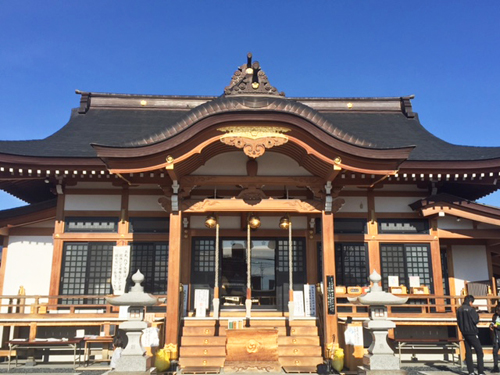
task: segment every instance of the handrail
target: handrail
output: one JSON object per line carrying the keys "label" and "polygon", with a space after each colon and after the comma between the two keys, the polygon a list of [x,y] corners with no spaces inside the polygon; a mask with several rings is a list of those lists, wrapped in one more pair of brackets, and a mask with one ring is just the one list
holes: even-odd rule
{"label": "handrail", "polygon": [[[8,315],[15,314],[19,315],[40,314],[44,314],[54,312],[72,314],[80,314],[86,312],[92,314],[105,314],[118,315],[119,311],[119,307],[108,304],[104,298],[113,296],[111,295],[0,295],[0,315]],[[165,301],[167,295],[154,295],[161,301]],[[159,302],[159,306],[166,306],[166,302]]]}

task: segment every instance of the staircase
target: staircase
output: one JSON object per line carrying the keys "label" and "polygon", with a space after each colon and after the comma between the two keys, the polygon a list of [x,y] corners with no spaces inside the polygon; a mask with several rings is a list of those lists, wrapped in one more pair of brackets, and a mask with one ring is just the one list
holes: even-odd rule
{"label": "staircase", "polygon": [[[276,328],[278,332],[278,346],[279,364],[288,372],[317,372],[317,366],[323,363],[319,336],[315,318],[303,319],[296,319],[290,322],[283,318],[254,317],[250,321],[250,328]],[[218,323],[215,319],[205,318],[201,319],[191,318],[185,318],[181,337],[179,364],[183,373],[218,373],[224,365],[226,356],[226,332],[228,324],[228,318],[222,317]]]}

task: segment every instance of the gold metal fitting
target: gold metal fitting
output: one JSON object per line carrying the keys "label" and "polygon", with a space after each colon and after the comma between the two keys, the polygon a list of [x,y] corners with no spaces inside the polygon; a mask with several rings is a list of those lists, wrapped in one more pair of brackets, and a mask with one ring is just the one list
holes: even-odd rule
{"label": "gold metal fitting", "polygon": [[141,106],[146,106],[147,105],[147,101],[145,100],[141,100],[140,103]]}
{"label": "gold metal fitting", "polygon": [[174,157],[170,155],[168,155],[166,159],[167,163],[173,163],[174,161]]}
{"label": "gold metal fitting", "polygon": [[334,159],[334,163],[336,164],[340,164],[342,161],[341,157],[337,157]]}
{"label": "gold metal fitting", "polygon": [[353,105],[350,101],[348,104],[347,102],[347,107],[348,109],[352,109],[353,107]]}

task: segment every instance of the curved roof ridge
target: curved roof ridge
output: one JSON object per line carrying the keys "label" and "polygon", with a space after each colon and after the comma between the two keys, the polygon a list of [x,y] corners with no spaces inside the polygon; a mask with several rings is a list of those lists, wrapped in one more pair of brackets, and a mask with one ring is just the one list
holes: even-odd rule
{"label": "curved roof ridge", "polygon": [[276,97],[260,96],[246,97],[248,96],[228,97],[223,96],[203,104],[193,109],[180,118],[174,125],[148,137],[140,140],[127,143],[123,147],[131,146],[140,147],[145,146],[163,141],[186,129],[193,124],[207,117],[223,113],[235,111],[277,111],[284,112],[301,117],[314,124],[327,133],[347,143],[363,147],[376,148],[376,145],[372,143],[341,130],[324,117],[321,113],[306,105],[294,100]]}

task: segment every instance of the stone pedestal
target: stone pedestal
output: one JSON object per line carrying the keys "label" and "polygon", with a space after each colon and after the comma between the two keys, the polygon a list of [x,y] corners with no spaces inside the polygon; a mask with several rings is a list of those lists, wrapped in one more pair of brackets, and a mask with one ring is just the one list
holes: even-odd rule
{"label": "stone pedestal", "polygon": [[399,370],[374,370],[368,369],[363,366],[359,366],[358,369],[358,375],[407,375],[407,371],[398,369]]}
{"label": "stone pedestal", "polygon": [[366,368],[372,370],[399,370],[399,360],[395,355],[392,349],[387,342],[388,330],[396,327],[395,323],[391,321],[383,319],[378,320],[372,320],[364,322],[363,326],[371,333],[373,340],[371,345],[368,350],[368,354],[363,357],[363,363]]}

